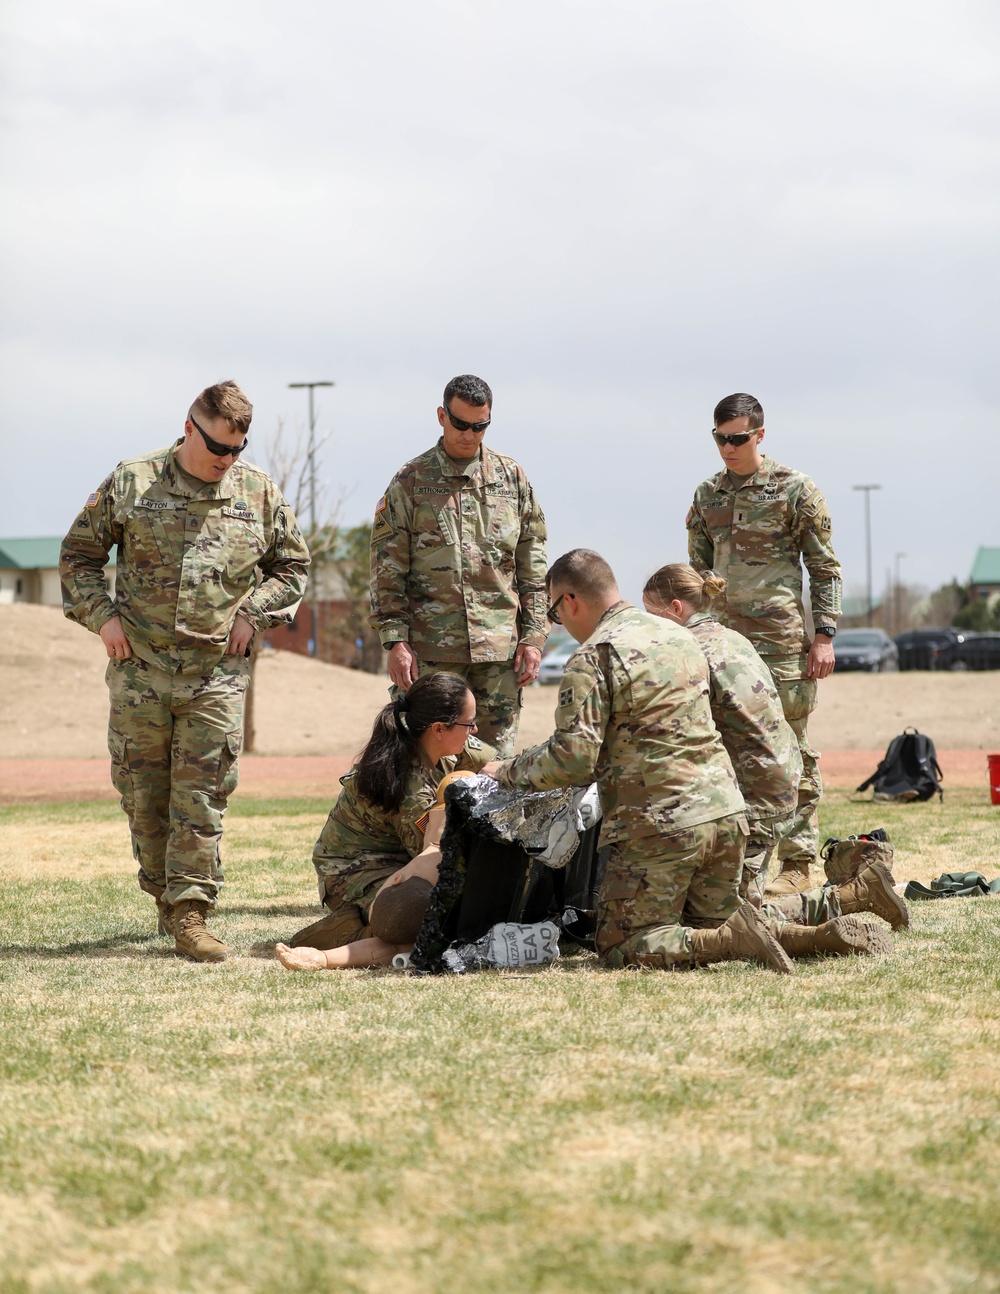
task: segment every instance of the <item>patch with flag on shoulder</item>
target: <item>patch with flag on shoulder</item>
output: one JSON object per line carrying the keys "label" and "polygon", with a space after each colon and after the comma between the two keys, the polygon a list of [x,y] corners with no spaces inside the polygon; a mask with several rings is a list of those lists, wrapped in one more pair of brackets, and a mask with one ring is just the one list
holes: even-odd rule
{"label": "patch with flag on shoulder", "polygon": [[382,495],[376,506],[371,535],[371,541],[372,545],[379,543],[394,531],[388,516],[386,495]]}
{"label": "patch with flag on shoulder", "polygon": [[414,825],[421,834],[425,834],[429,820],[430,809],[428,809],[417,819],[415,821]]}
{"label": "patch with flag on shoulder", "polygon": [[101,496],[101,490],[95,490],[88,495],[85,506],[90,507],[94,507],[99,503]]}

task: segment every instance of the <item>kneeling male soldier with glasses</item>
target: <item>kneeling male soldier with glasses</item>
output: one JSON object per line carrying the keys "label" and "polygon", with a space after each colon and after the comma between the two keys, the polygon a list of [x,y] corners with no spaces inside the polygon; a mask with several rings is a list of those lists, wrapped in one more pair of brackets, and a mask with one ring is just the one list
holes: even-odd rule
{"label": "kneeling male soldier with glasses", "polygon": [[492,392],[483,379],[467,374],[450,380],[436,414],[443,433],[436,446],[400,468],[376,507],[371,536],[371,625],[379,632],[392,682],[403,694],[419,676],[444,670],[464,677],[475,697],[480,738],[504,756],[513,750],[519,720],[522,688],[536,679],[547,634],[544,594],[546,522],[525,474],[519,463],[486,447],[482,442],[491,420]]}
{"label": "kneeling male soldier with glasses", "polygon": [[[803,764],[794,823],[777,847],[781,873],[768,888],[768,894],[787,894],[808,889],[810,866],[815,862],[818,840],[815,812],[823,790],[817,755],[808,741],[807,721],[817,702],[817,681],[828,676],[834,669],[833,641],[842,601],[842,570],[833,550],[831,520],[825,499],[809,476],[764,457],[759,448],[765,436],[763,408],[753,396],[740,393],[725,398],[715,407],[713,435],[725,467],[699,485],[686,521],[691,566],[700,573],[712,570],[726,582],[725,599],[712,609],[722,624],[747,638],[768,667],[776,687],[786,721],[795,733]],[[806,634],[802,590],[802,562],[808,571],[815,636],[810,644]]]}
{"label": "kneeling male soldier with glasses", "polygon": [[[111,696],[109,735],[113,780],[128,816],[140,887],[156,899],[162,933],[174,935],[177,951],[200,961],[222,961],[229,951],[204,925],[223,880],[218,851],[227,799],[237,784],[245,692],[250,676],[249,652],[255,633],[291,621],[305,590],[309,555],[295,518],[277,487],[261,469],[241,461],[253,408],[236,383],[224,382],[203,390],[190,408],[182,438],[169,447],[121,463],[90,496],[62,544],[60,566],[65,614],[100,635],[110,660],[106,676]],[[117,544],[116,593],[112,601],[102,569]]]}
{"label": "kneeling male soldier with glasses", "polygon": [[568,662],[560,688],[555,731],[547,741],[508,760],[487,764],[483,770],[504,786],[527,792],[598,783],[603,813],[601,841],[611,847],[598,900],[597,952],[605,965],[667,968],[732,959],[752,959],[783,973],[791,973],[791,962],[756,910],[737,896],[748,829],[744,802],[710,709],[708,667],[694,637],[679,625],[652,616],[622,600],[611,568],[597,553],[578,548],[558,559],[548,573],[549,618],[564,625],[581,646]]}

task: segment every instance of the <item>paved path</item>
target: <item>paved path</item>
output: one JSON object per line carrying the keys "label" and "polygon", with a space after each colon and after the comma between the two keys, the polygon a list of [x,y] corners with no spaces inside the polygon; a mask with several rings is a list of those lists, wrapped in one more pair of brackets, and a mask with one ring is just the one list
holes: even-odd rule
{"label": "paved path", "polygon": [[[117,798],[110,781],[108,759],[0,759],[0,804],[110,800]],[[332,800],[338,791],[338,779],[351,766],[350,756],[316,756],[286,757],[244,756],[241,760],[240,785],[235,797],[306,797]],[[873,772],[885,751],[831,751],[822,755],[821,766],[827,787],[851,790]],[[986,752],[978,750],[952,750],[939,752],[946,787],[982,787],[985,795],[988,786]]]}

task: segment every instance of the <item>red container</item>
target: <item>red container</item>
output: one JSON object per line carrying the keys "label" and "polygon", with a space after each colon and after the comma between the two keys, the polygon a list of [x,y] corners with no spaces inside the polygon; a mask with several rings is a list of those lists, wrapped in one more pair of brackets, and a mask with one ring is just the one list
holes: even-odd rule
{"label": "red container", "polygon": [[987,755],[988,765],[991,803],[995,805],[1000,805],[1000,753],[992,753]]}

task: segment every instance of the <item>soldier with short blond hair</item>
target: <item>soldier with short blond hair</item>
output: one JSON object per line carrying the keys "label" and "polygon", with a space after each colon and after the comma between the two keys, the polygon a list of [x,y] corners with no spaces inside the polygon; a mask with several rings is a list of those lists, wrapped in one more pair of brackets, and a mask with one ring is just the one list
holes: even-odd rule
{"label": "soldier with short blond hair", "polygon": [[536,679],[547,632],[545,617],[545,519],[521,465],[482,444],[492,416],[493,395],[487,383],[471,374],[450,380],[436,416],[443,432],[435,447],[402,466],[377,504],[371,535],[371,624],[379,632],[392,682],[403,694],[419,675],[444,670],[462,675],[476,697],[478,723],[484,740],[504,755],[513,749],[521,706],[521,689]]}
{"label": "soldier with short blond hair", "polygon": [[[181,438],[168,447],[120,463],[87,500],[61,546],[60,566],[65,614],[100,635],[110,659],[106,676],[112,701],[109,734],[113,779],[128,817],[140,887],[157,899],[160,932],[174,936],[177,951],[200,961],[222,961],[229,949],[206,929],[205,916],[214,906],[223,878],[218,850],[227,799],[237,785],[250,650],[255,635],[270,627],[291,622],[305,590],[309,554],[291,509],[265,471],[243,461],[253,407],[235,382],[226,381],[205,389],[191,405]],[[117,546],[116,592],[112,600],[102,568]]]}

